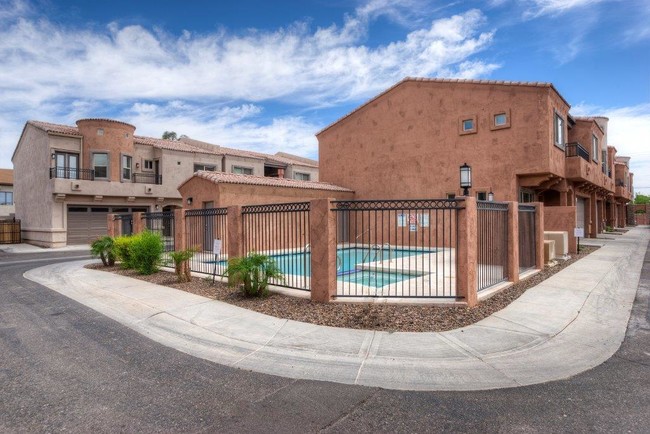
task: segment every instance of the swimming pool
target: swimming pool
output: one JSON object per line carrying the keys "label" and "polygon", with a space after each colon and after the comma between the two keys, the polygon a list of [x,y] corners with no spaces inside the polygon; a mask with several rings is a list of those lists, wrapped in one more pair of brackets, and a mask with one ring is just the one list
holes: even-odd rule
{"label": "swimming pool", "polygon": [[[401,273],[397,270],[388,272],[364,269],[362,265],[371,263],[424,254],[435,253],[435,250],[415,250],[382,248],[378,249],[358,248],[337,249],[337,280],[352,283],[378,288],[407,279],[415,277],[414,275]],[[285,276],[289,275],[300,276],[311,276],[311,252],[298,252],[286,254],[270,255]],[[226,261],[218,261],[219,265],[227,266]],[[207,261],[207,263],[214,263],[214,261]]]}

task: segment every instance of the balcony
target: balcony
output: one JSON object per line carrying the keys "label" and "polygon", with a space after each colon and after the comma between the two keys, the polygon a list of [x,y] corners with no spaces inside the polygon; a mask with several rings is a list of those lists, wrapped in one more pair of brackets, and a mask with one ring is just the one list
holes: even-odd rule
{"label": "balcony", "polygon": [[135,183],[151,184],[158,185],[162,185],[162,175],[158,175],[151,173],[133,173],[132,177],[132,181]]}
{"label": "balcony", "polygon": [[82,180],[86,180],[93,181],[95,178],[94,170],[90,169],[83,169],[64,167],[51,167],[50,170],[50,179],[57,178],[63,179]]}
{"label": "balcony", "polygon": [[574,157],[578,156],[588,162],[590,161],[589,154],[587,150],[578,142],[570,143],[566,144],[565,153],[566,157]]}

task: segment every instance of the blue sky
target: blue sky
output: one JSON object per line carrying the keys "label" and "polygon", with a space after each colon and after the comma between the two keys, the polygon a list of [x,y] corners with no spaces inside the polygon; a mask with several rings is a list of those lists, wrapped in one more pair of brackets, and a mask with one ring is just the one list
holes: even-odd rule
{"label": "blue sky", "polygon": [[650,195],[650,2],[646,0],[507,0],[469,1],[393,0],[219,1],[86,1],[0,0],[0,167],[11,167],[11,156],[25,121],[31,119],[72,124],[81,117],[111,117],[134,123],[139,134],[159,137],[165,129],[209,142],[267,152],[286,151],[316,158],[317,144],[314,133],[405,76],[477,78],[552,82],[571,104],[574,115],[604,115],[610,117],[609,144],[616,146],[620,154],[631,156],[637,191]]}

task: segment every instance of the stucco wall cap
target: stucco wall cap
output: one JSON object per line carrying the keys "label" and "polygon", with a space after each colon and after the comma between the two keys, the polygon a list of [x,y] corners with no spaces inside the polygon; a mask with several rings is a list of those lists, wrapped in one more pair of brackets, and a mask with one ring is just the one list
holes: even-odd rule
{"label": "stucco wall cap", "polygon": [[469,79],[449,78],[436,78],[414,77],[406,77],[374,97],[370,99],[353,110],[325,127],[316,133],[316,137],[321,134],[338,123],[344,120],[363,108],[400,86],[406,83],[411,82],[442,83],[476,84],[483,85],[497,85],[510,86],[533,87],[548,88],[552,89],[569,108],[571,106],[562,95],[557,90],[552,83],[544,82],[524,82],[512,81],[490,80]]}
{"label": "stucco wall cap", "polygon": [[596,117],[584,117],[576,116],[575,118],[574,116],[575,121],[582,122],[589,122],[594,123],[603,134],[605,134],[605,132],[595,119],[601,118],[599,119],[607,119],[607,118],[595,116]]}
{"label": "stucco wall cap", "polygon": [[134,129],[135,131],[136,127],[133,125],[122,121],[106,118],[83,118],[85,119],[80,119],[76,121],[76,124],[79,125],[79,123],[88,122],[104,122],[115,123],[125,125],[130,127]]}
{"label": "stucco wall cap", "polygon": [[196,171],[194,175],[178,186],[178,190],[191,180],[197,178],[204,179],[215,184],[241,184],[291,188],[295,188],[347,192],[352,192],[352,190],[329,183],[312,181],[304,181],[285,178],[276,178],[259,176],[206,171]]}

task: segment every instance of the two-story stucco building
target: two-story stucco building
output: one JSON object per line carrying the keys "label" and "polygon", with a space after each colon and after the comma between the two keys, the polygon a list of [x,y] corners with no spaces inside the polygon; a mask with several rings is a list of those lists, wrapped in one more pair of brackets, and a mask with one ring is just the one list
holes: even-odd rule
{"label": "two-story stucco building", "polygon": [[107,213],[168,210],[182,205],[182,197],[176,188],[196,171],[202,170],[318,181],[318,165],[316,161],[283,153],[271,155],[222,147],[187,138],[174,141],[134,135],[136,126],[120,121],[104,119],[81,119],[71,126],[35,121],[27,121],[12,157],[15,172],[16,218],[21,219],[23,241],[49,247],[88,243],[106,232]]}
{"label": "two-story stucco building", "polygon": [[492,192],[495,201],[542,202],[549,207],[568,207],[575,217],[570,226],[582,227],[593,237],[607,225],[624,226],[621,216],[631,188],[626,191],[615,189],[614,176],[620,160],[614,148],[607,145],[607,118],[578,118],[570,115],[570,105],[552,84],[502,81],[406,78],[318,133],[320,172],[320,180],[354,190],[358,199],[397,199],[443,197],[454,197],[463,193],[459,185],[459,167],[465,163],[471,166],[473,182],[471,193],[485,201]]}

